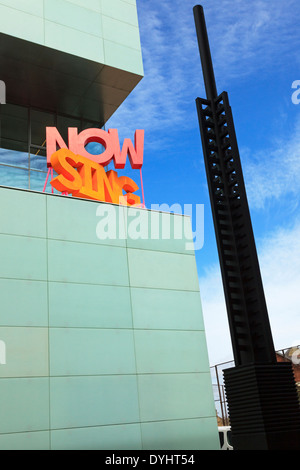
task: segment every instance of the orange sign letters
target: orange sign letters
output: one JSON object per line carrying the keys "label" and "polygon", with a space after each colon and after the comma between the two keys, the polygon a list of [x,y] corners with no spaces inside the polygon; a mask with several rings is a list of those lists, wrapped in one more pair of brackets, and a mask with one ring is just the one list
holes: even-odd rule
{"label": "orange sign letters", "polygon": [[[141,204],[140,197],[133,193],[139,189],[135,182],[127,176],[118,176],[117,172],[112,170],[105,172],[104,166],[113,161],[115,168],[120,169],[125,167],[127,156],[133,169],[141,169],[143,162],[144,130],[137,130],[135,134],[135,144],[133,145],[130,139],[125,139],[121,150],[117,129],[111,129],[107,132],[101,129],[87,129],[78,134],[78,130],[74,128],[68,128],[68,147],[55,127],[47,127],[46,131],[47,151],[47,166],[53,168],[58,175],[49,183],[60,192],[70,194],[74,196],[125,205],[132,205]],[[88,153],[85,147],[89,142],[97,142],[103,145],[105,149],[101,154],[95,155]]]}

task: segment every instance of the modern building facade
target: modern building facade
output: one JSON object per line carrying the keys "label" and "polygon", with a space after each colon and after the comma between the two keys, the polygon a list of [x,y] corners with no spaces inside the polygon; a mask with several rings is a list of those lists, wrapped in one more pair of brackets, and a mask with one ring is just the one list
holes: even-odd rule
{"label": "modern building facade", "polygon": [[[187,243],[192,239],[190,221],[184,216],[88,200],[52,193],[49,185],[42,191],[47,173],[45,133],[46,126],[56,126],[64,137],[69,127],[101,128],[143,77],[143,68],[135,0],[55,0],[0,1],[0,79],[6,83],[6,105],[1,105],[0,186],[0,449],[219,449],[219,443],[194,250]],[[180,238],[174,231],[178,224],[188,228]],[[133,236],[132,226],[143,230],[143,236]],[[170,236],[164,237],[161,229],[170,226]],[[153,238],[153,224],[160,229]]]}
{"label": "modern building facade", "polygon": [[120,0],[6,0],[0,2],[0,63],[1,79],[6,85],[6,105],[1,107],[1,130],[0,177],[2,183],[28,189],[42,190],[47,170],[45,163],[45,127],[54,125],[60,130],[62,137],[66,139],[68,127],[76,127],[80,130],[95,127],[103,127],[109,118],[139,82],[143,75],[143,67],[136,4],[135,0],[126,1]]}

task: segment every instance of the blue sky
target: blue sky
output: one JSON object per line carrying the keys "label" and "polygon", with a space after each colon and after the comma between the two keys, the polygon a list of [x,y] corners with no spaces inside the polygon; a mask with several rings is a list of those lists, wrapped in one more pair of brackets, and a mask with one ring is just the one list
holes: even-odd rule
{"label": "blue sky", "polygon": [[[300,41],[299,24],[300,4],[298,0],[250,0],[223,0],[213,1],[203,0],[218,92],[227,91],[233,111],[251,215],[257,246],[275,347],[279,349],[300,344],[300,220],[299,213],[300,191],[300,105],[292,103],[292,83],[300,78]],[[211,365],[232,359],[232,352],[205,172],[195,101],[198,96],[205,98],[205,94],[193,16],[193,7],[196,3],[189,0],[137,0],[145,76],[108,123],[107,127],[117,127],[121,138],[132,137],[137,128],[145,129],[145,149],[143,173],[146,205],[165,203],[170,204],[205,204],[205,239],[203,248],[196,252],[196,256],[209,356]]]}

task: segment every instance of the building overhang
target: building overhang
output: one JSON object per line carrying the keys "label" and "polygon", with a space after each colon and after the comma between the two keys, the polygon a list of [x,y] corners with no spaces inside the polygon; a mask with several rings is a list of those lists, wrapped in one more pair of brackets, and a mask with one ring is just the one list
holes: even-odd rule
{"label": "building overhang", "polygon": [[102,126],[112,115],[136,86],[142,78],[142,75],[114,67],[55,49],[2,33],[0,33],[0,79],[6,83],[6,102],[9,103],[39,108],[60,114],[64,114],[97,122]]}

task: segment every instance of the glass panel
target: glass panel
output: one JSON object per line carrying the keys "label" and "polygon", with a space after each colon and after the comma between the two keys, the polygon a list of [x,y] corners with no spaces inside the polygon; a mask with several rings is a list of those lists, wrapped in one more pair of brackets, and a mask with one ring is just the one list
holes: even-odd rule
{"label": "glass panel", "polygon": [[102,125],[98,122],[96,121],[85,121],[85,119],[82,123],[82,130],[88,129],[91,128],[103,128],[105,130],[104,126],[100,126]]}
{"label": "glass panel", "polygon": [[33,152],[33,150],[31,150],[30,159],[30,169],[32,169],[44,171],[48,171],[47,164],[46,156],[46,152],[43,150],[41,151],[37,150]]}
{"label": "glass panel", "polygon": [[28,112],[27,108],[8,104],[1,107],[1,129],[0,136],[1,134],[0,145],[0,163],[4,163],[15,166],[28,168],[28,145],[27,141],[28,133]]}
{"label": "glass panel", "polygon": [[[43,192],[43,191],[47,177],[48,172],[41,172],[32,170],[31,172],[30,170],[30,189],[34,191],[36,191]],[[52,179],[50,173],[49,175],[46,187],[45,192],[50,193],[52,193],[52,187],[50,183]],[[62,194],[57,191],[53,188],[53,193],[56,194]],[[53,178],[57,175],[54,171],[54,173]]]}
{"label": "glass panel", "polygon": [[29,184],[28,177],[28,170],[16,168],[9,167],[2,165],[0,165],[0,185],[13,187],[17,188],[28,189]]}
{"label": "glass panel", "polygon": [[19,151],[9,150],[5,148],[0,148],[0,163],[4,163],[10,165],[26,168],[28,168],[28,152],[23,152]]}
{"label": "glass panel", "polygon": [[71,117],[58,116],[57,119],[57,128],[67,146],[68,144],[68,128],[70,127],[74,127],[78,129],[79,133],[81,129],[81,123],[80,119],[70,118]]}
{"label": "glass panel", "polygon": [[3,142],[5,139],[9,144],[8,148],[15,149],[14,143],[23,143],[23,147],[27,150],[28,136],[28,108],[9,104],[5,104],[7,105],[1,107],[1,146],[4,147]]}
{"label": "glass panel", "polygon": [[51,113],[48,113],[35,110],[30,110],[31,122],[30,121],[31,128],[31,144],[41,146],[45,146],[46,134],[46,127],[51,127],[55,126],[55,115]]}

